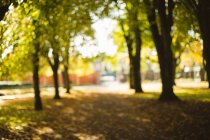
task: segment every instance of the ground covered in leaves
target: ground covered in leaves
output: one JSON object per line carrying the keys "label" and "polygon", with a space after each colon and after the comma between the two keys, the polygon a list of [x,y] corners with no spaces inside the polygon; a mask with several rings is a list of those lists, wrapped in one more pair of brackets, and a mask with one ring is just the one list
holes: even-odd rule
{"label": "ground covered in leaves", "polygon": [[203,100],[198,100],[195,94],[193,94],[194,99],[188,94],[183,93],[178,95],[182,98],[182,102],[164,103],[157,101],[158,93],[144,93],[143,95],[119,94],[78,93],[76,92],[70,95],[64,95],[61,100],[54,100],[48,96],[44,97],[43,103],[44,105],[44,111],[35,112],[33,109],[33,98],[28,97],[28,98],[6,101],[4,104],[0,105],[0,138],[3,139],[45,139],[80,140],[151,140],[176,140],[180,139],[187,140],[204,140],[210,139],[210,105],[208,93],[204,94],[200,94]]}

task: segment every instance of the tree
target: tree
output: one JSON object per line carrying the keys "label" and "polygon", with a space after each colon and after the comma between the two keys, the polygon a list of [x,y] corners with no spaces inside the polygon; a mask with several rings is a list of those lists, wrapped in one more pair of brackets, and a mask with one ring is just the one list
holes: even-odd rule
{"label": "tree", "polygon": [[[158,58],[161,72],[160,72],[162,83],[162,92],[160,98],[160,100],[166,101],[171,100],[178,100],[178,99],[175,95],[173,89],[173,56],[171,47],[172,39],[171,33],[171,29],[173,25],[173,10],[175,5],[173,0],[164,1],[154,0],[150,1],[144,0],[145,5],[147,10],[147,15],[151,30],[155,46],[158,54]],[[156,9],[158,12],[159,23],[158,23],[156,15]]]}
{"label": "tree", "polygon": [[210,14],[210,4],[208,0],[186,0],[182,1],[189,12],[193,14],[197,19],[200,30],[201,36],[203,40],[203,52],[204,66],[207,73],[207,77],[209,85],[208,88],[210,88],[210,53],[210,39],[209,41],[210,35],[210,18],[209,20]]}
{"label": "tree", "polygon": [[[70,93],[70,83],[69,74],[69,69],[70,63],[69,65],[70,53],[70,48],[71,48],[75,47],[73,41],[74,43],[74,39],[78,36],[83,36],[83,38],[88,37],[89,37],[93,38],[93,34],[94,32],[91,26],[92,24],[92,17],[91,19],[89,8],[88,10],[86,6],[85,8],[83,4],[77,4],[77,8],[78,7],[80,8],[73,9],[65,8],[64,6],[64,11],[65,15],[63,15],[63,19],[65,19],[62,23],[62,31],[63,29],[61,36],[62,39],[61,44],[61,51],[60,56],[62,57],[62,61],[61,62],[63,66],[63,70],[64,86],[66,89],[66,93]],[[77,15],[75,16],[74,12],[75,13],[76,11]],[[84,44],[84,39],[83,42]],[[64,31],[64,35],[63,33]]]}
{"label": "tree", "polygon": [[177,4],[177,6],[175,6],[174,13],[174,24],[173,28],[172,33],[171,33],[173,37],[172,40],[172,46],[171,46],[173,54],[173,69],[174,85],[176,85],[175,81],[176,75],[176,70],[180,63],[181,63],[181,59],[182,55],[186,49],[186,47],[193,39],[188,33],[190,29],[191,31],[191,26],[188,26],[191,24],[191,20],[188,20],[183,23],[183,19],[184,21],[189,15],[185,13],[185,11],[181,6]]}
{"label": "tree", "polygon": [[39,79],[39,65],[40,57],[39,59],[40,50],[40,46],[39,42],[36,42],[34,45],[34,51],[32,60],[33,64],[33,83],[35,98],[35,110],[42,110],[42,103],[40,95]]}
{"label": "tree", "polygon": [[[66,83],[65,84],[67,89],[67,93],[69,92],[69,88],[70,88],[69,82],[70,82],[68,74],[69,64],[69,48],[72,47],[70,43],[73,38],[78,35],[81,34],[87,35],[91,35],[93,34],[93,30],[91,28],[92,20],[90,14],[94,14],[95,7],[97,11],[97,6],[101,6],[100,3],[97,5],[92,5],[96,3],[93,1],[84,2],[78,1],[71,1],[73,2],[65,1],[58,1],[56,2],[47,2],[48,7],[45,9],[46,13],[46,17],[49,24],[49,26],[45,29],[51,34],[48,36],[46,36],[47,41],[45,55],[52,69],[53,73],[55,89],[55,97],[53,98],[57,99],[60,98],[59,93],[58,86],[59,88],[58,79],[58,70],[61,63],[63,64],[64,68],[64,75]],[[91,6],[93,6],[93,10],[92,8]],[[74,14],[77,13],[77,15]]]}
{"label": "tree", "polygon": [[[125,20],[121,18],[118,19],[123,33],[124,38],[126,42],[130,64],[130,87],[132,87],[134,88],[136,93],[140,93],[143,92],[141,85],[141,75],[140,70],[141,70],[140,66],[141,52],[142,41],[141,37],[141,33],[139,17],[139,12],[138,8],[139,2],[135,0],[131,1],[124,1],[124,2],[126,5],[125,9],[126,11],[126,18]],[[120,5],[119,7],[117,0],[116,3],[117,5],[119,11],[120,9]],[[127,29],[125,29],[125,26],[127,26]]]}
{"label": "tree", "polygon": [[[6,74],[11,74],[13,70],[17,73],[29,71],[33,69],[33,78],[34,96],[35,98],[34,102],[35,110],[42,110],[42,103],[40,95],[39,78],[39,69],[40,45],[40,38],[41,34],[40,31],[42,30],[41,26],[42,26],[41,22],[36,21],[39,20],[37,19],[42,20],[40,16],[40,10],[38,9],[40,5],[30,2],[26,3],[23,3],[13,8],[6,18],[5,32],[5,36],[4,40],[5,44],[3,44],[4,52],[4,57],[2,56],[3,61],[8,71],[10,72]],[[10,52],[5,54],[5,53],[8,48]]]}

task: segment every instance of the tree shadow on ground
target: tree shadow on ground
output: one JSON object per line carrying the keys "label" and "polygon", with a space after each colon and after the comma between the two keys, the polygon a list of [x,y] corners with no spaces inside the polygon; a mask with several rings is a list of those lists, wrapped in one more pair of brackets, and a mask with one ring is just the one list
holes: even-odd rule
{"label": "tree shadow on ground", "polygon": [[161,139],[165,140],[188,139],[208,139],[210,135],[210,102],[192,101],[183,101],[180,103],[163,103],[159,102],[155,99],[143,98],[139,95],[101,94],[77,94],[79,95],[72,94],[58,101],[47,99],[44,100],[45,108],[44,113],[45,115],[38,119],[32,119],[22,134],[23,136],[30,132],[30,137],[38,137],[42,139],[70,139],[74,140],[81,139],[102,140],[100,139],[112,140],[119,139],[123,140],[144,139]]}

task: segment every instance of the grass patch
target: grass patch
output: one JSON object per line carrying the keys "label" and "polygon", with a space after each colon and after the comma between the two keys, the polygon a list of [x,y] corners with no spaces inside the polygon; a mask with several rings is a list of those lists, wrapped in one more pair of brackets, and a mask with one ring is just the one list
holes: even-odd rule
{"label": "grass patch", "polygon": [[[210,102],[210,90],[208,89],[200,88],[200,89],[184,88],[176,88],[174,91],[176,95],[177,96],[182,100],[190,100],[205,101]],[[158,92],[144,92],[146,93],[138,94],[134,94],[134,96],[144,99],[158,99],[160,95],[160,93]]]}
{"label": "grass patch", "polygon": [[145,93],[138,94],[134,94],[134,96],[144,99],[158,99],[158,98],[160,95],[160,93],[156,92],[143,92]]}
{"label": "grass patch", "polygon": [[0,85],[0,89],[21,89],[28,88],[32,88],[32,84],[31,83],[27,83],[25,84],[2,84]]}
{"label": "grass patch", "polygon": [[180,98],[184,100],[191,100],[206,101],[210,101],[210,90],[184,90],[186,91],[178,92],[175,94]]}

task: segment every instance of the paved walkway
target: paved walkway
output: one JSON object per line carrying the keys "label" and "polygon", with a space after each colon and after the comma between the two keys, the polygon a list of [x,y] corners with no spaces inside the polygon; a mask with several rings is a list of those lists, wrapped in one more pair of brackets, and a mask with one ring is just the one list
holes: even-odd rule
{"label": "paved walkway", "polygon": [[[129,89],[129,84],[127,83],[121,83],[117,81],[107,81],[109,82],[104,82],[100,84],[96,85],[90,85],[78,86],[74,86],[73,89],[76,90],[88,92],[95,93],[102,93],[121,94],[130,94],[134,93],[134,91],[133,89]],[[158,82],[147,82],[142,84],[143,90],[147,92],[151,92],[153,91],[160,92],[161,86],[162,85]]]}
{"label": "paved walkway", "polygon": [[[78,92],[90,93],[105,94],[133,94],[134,92],[134,90],[133,89],[129,89],[129,84],[127,83],[121,83],[117,81],[107,81],[97,85],[89,85],[77,86],[73,86],[72,89]],[[10,89],[0,90],[0,94],[7,95],[5,96],[0,96],[0,104],[3,103],[3,100],[11,100],[21,98],[27,98],[32,97],[34,96],[32,87],[29,89]],[[205,88],[207,87],[207,82],[197,82],[186,80],[181,80],[177,81],[177,86],[175,87],[175,91],[179,90],[183,88],[190,88],[194,89]],[[161,92],[161,83],[156,81],[154,82],[143,82],[142,86],[145,93],[146,92]],[[50,87],[46,88],[42,88],[41,91],[42,96],[53,96],[54,90],[54,88],[53,87]],[[65,93],[65,89],[61,87],[60,88],[61,95]]]}

